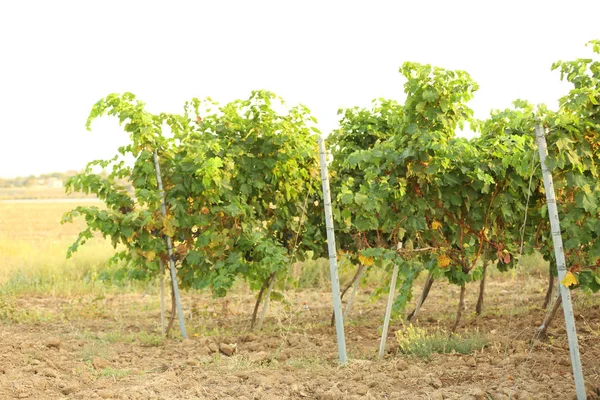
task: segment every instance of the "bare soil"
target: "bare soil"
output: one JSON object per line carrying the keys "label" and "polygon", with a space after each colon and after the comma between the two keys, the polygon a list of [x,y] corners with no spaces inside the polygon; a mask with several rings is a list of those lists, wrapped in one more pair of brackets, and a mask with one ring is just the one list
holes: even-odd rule
{"label": "bare soil", "polygon": [[[263,331],[251,333],[248,328],[254,301],[252,293],[241,290],[224,300],[214,300],[209,295],[184,293],[183,299],[189,339],[160,339],[158,298],[155,294],[135,295],[129,294],[92,298],[22,297],[15,300],[19,310],[36,314],[24,322],[15,321],[0,323],[0,398],[63,399],[365,399],[569,399],[576,398],[562,313],[549,330],[550,337],[543,341],[531,341],[545,313],[542,309],[544,281],[537,276],[513,281],[508,276],[489,280],[484,314],[477,319],[474,312],[478,284],[468,285],[465,314],[458,331],[463,333],[477,330],[489,339],[487,347],[470,355],[435,354],[428,360],[400,354],[393,332],[403,327],[400,318],[392,322],[388,341],[388,353],[382,362],[376,359],[386,299],[372,300],[364,288],[357,297],[353,313],[345,324],[350,363],[339,367],[334,327],[330,328],[331,298],[327,291],[288,291],[285,301],[272,302]],[[600,310],[598,298],[575,293],[574,299],[580,346],[589,399],[600,399]],[[458,288],[436,282],[415,321],[416,325],[432,329],[452,327],[458,296]]]}

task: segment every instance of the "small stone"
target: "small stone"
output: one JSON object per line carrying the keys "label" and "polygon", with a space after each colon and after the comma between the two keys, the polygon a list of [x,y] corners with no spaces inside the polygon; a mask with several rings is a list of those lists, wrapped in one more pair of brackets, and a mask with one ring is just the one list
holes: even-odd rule
{"label": "small stone", "polygon": [[248,333],[243,339],[244,342],[253,342],[258,340],[258,336],[257,335],[253,333]]}
{"label": "small stone", "polygon": [[532,400],[533,398],[533,396],[526,391],[522,390],[523,391],[518,392],[517,396],[514,397],[517,398],[520,400]]}
{"label": "small stone", "polygon": [[431,393],[429,397],[432,400],[444,400],[444,396],[442,392],[441,391],[438,391]]}
{"label": "small stone", "polygon": [[46,368],[41,371],[41,375],[48,377],[54,378],[58,377],[58,375],[57,371],[51,368]]}
{"label": "small stone", "polygon": [[324,393],[321,397],[324,400],[338,400],[343,398],[344,397],[340,389],[334,386],[329,390]]}
{"label": "small stone", "polygon": [[208,345],[209,350],[211,353],[215,353],[219,351],[219,347],[216,343],[212,342]]}
{"label": "small stone", "polygon": [[73,383],[68,383],[61,389],[61,393],[65,395],[69,395],[75,393],[78,389],[78,385]]}
{"label": "small stone", "polygon": [[407,370],[409,366],[407,362],[401,359],[399,359],[398,361],[397,359],[396,366],[397,370],[402,371],[403,371]]}
{"label": "small stone", "polygon": [[254,362],[261,363],[266,361],[270,358],[268,353],[263,351],[262,351],[255,353],[251,354],[250,359]]}
{"label": "small stone", "polygon": [[97,392],[98,396],[99,396],[104,399],[107,399],[115,397],[115,395],[114,391],[108,389],[104,389]]}
{"label": "small stone", "polygon": [[465,360],[465,364],[470,367],[475,368],[477,365],[475,358],[471,357],[470,357]]}
{"label": "small stone", "polygon": [[61,345],[61,340],[57,337],[49,337],[45,342],[45,346],[49,348],[54,348],[59,349]]}
{"label": "small stone", "polygon": [[57,365],[49,358],[46,358],[45,361],[48,366],[54,369],[59,369]]}
{"label": "small stone", "polygon": [[441,381],[438,378],[432,377],[430,380],[429,384],[434,388],[437,389],[441,388],[443,386]]}
{"label": "small stone", "polygon": [[287,342],[289,345],[293,347],[299,345],[301,341],[300,342],[300,337],[292,335],[291,335],[287,337]]}
{"label": "small stone", "polygon": [[199,359],[200,364],[205,365],[210,364],[212,361],[213,363],[213,358],[211,356],[205,355],[203,357],[202,355]]}
{"label": "small stone", "polygon": [[183,339],[180,343],[180,346],[183,347],[190,347],[195,345],[195,341],[189,338],[185,338],[187,339]]}
{"label": "small stone", "polygon": [[194,387],[195,383],[191,381],[185,381],[187,382],[183,382],[180,387],[185,390],[190,390]]}
{"label": "small stone", "polygon": [[358,395],[362,396],[366,395],[368,391],[368,387],[366,385],[360,384],[355,387],[354,392]]}
{"label": "small stone", "polygon": [[408,371],[407,371],[410,377],[417,378],[422,377],[425,373],[425,371],[421,368],[415,365],[411,365],[410,367],[409,365]]}
{"label": "small stone", "polygon": [[102,358],[97,357],[93,357],[92,360],[92,365],[93,365],[95,369],[100,370],[107,368],[110,366],[110,363],[106,360]]}
{"label": "small stone", "polygon": [[513,355],[512,355],[510,359],[511,362],[519,364],[523,362],[527,359],[527,355],[524,353],[518,353]]}
{"label": "small stone", "polygon": [[234,373],[235,376],[241,380],[248,380],[250,377],[249,373],[246,371],[238,371]]}
{"label": "small stone", "polygon": [[516,343],[515,347],[515,351],[518,353],[526,353],[528,348],[528,345],[525,343],[521,341],[520,341]]}
{"label": "small stone", "polygon": [[469,393],[475,400],[486,400],[487,398],[486,393],[482,390],[478,388],[474,388],[476,389],[472,389]]}
{"label": "small stone", "polygon": [[197,365],[198,361],[194,359],[191,358],[186,360],[186,364],[189,366],[193,366]]}
{"label": "small stone", "polygon": [[221,343],[219,347],[219,350],[224,354],[227,356],[231,356],[235,353],[237,348],[236,344],[231,344]]}
{"label": "small stone", "polygon": [[259,351],[263,350],[263,346],[259,343],[261,342],[249,342],[251,343],[247,343],[245,347],[247,350],[252,352]]}

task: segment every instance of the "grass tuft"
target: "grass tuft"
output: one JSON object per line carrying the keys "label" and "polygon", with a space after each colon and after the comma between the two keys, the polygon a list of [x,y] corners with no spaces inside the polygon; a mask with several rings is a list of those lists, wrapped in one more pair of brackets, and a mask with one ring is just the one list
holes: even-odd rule
{"label": "grass tuft", "polygon": [[109,367],[102,369],[100,372],[100,376],[105,377],[111,377],[116,379],[126,377],[130,375],[132,371],[125,369],[117,369],[110,367]]}
{"label": "grass tuft", "polygon": [[0,296],[0,322],[5,323],[14,323],[18,324],[25,323],[51,322],[57,319],[57,316],[46,312],[34,309],[24,309],[18,306],[14,299],[8,296]]}
{"label": "grass tuft", "polygon": [[437,330],[430,332],[427,330],[411,324],[396,332],[396,339],[399,346],[399,352],[403,354],[416,356],[420,358],[429,359],[433,353],[437,353],[444,354],[449,353],[470,354],[474,351],[479,350],[487,346],[488,342],[487,338],[479,333],[451,334],[443,330]]}

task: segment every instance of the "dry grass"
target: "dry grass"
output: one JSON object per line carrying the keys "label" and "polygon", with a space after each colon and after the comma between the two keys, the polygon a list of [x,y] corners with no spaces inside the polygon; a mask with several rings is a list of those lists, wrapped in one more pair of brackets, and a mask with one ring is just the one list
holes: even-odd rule
{"label": "dry grass", "polygon": [[79,205],[75,203],[57,203],[0,203],[0,237],[17,241],[24,241],[34,245],[42,245],[65,239],[74,239],[80,230],[84,228],[85,222],[81,220],[71,224],[60,225],[60,221],[63,214]]}
{"label": "dry grass", "polygon": [[107,261],[114,251],[109,242],[101,238],[95,238],[87,243],[70,259],[66,259],[67,248],[72,244],[85,225],[85,221],[79,220],[72,224],[61,225],[60,220],[63,214],[78,205],[74,203],[0,203],[0,291],[14,293],[45,293],[57,295],[70,295],[105,289],[96,280],[98,273],[107,268]]}

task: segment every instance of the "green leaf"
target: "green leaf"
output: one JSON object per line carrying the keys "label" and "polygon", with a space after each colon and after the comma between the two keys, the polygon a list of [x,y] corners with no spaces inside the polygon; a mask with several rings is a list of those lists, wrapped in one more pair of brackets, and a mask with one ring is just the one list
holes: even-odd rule
{"label": "green leaf", "polygon": [[365,195],[361,193],[356,193],[354,197],[354,199],[357,205],[359,205],[363,206],[367,204],[369,200],[368,196]]}
{"label": "green leaf", "polygon": [[575,198],[577,205],[585,210],[586,212],[596,214],[598,206],[597,199],[594,192],[589,191],[589,186],[587,190],[583,190],[576,194]]}

